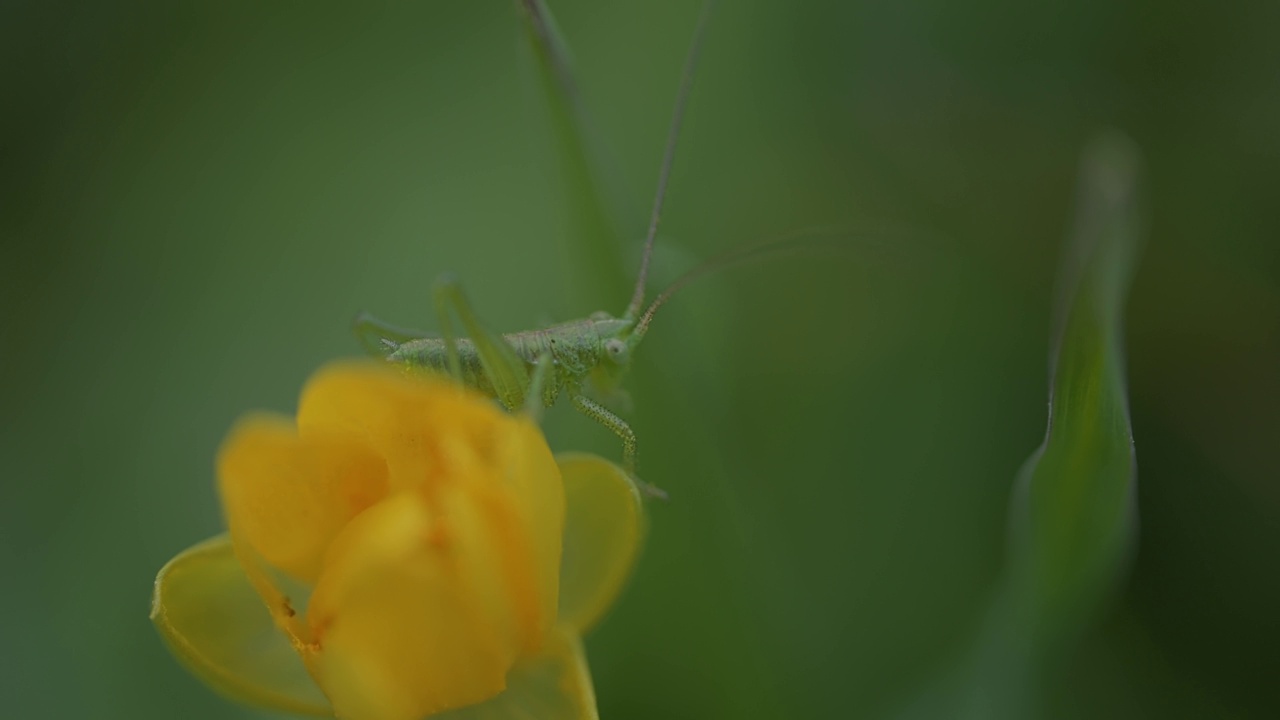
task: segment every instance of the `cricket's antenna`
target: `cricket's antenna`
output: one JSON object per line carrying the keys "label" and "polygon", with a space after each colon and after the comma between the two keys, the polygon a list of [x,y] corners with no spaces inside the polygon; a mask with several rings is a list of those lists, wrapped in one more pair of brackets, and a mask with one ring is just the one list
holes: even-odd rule
{"label": "cricket's antenna", "polygon": [[859,229],[833,226],[804,228],[775,237],[737,247],[709,259],[683,274],[656,296],[640,316],[630,336],[637,342],[644,336],[656,312],[677,293],[703,276],[741,262],[777,254],[810,251],[830,251],[845,252],[867,249],[883,254],[896,247],[901,248],[904,240],[911,240],[919,235],[915,232],[906,232],[890,227]]}
{"label": "cricket's antenna", "polygon": [[716,0],[705,0],[695,31],[694,39],[685,63],[667,140],[649,225],[646,237],[637,281],[631,301],[624,317],[635,318],[640,311],[645,299],[646,280],[674,156],[677,141],[695,70],[711,12]]}

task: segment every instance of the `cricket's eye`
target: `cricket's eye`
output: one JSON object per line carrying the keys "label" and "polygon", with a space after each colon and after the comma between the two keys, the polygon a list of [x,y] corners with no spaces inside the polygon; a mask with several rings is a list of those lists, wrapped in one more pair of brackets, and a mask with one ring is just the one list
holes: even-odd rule
{"label": "cricket's eye", "polygon": [[606,351],[612,360],[619,363],[625,362],[628,351],[627,345],[624,341],[614,338],[606,341],[604,345]]}

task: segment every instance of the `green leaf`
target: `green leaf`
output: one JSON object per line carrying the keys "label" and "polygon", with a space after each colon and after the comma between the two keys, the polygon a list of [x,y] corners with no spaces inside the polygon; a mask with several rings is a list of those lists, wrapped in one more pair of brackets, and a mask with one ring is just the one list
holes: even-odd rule
{"label": "green leaf", "polygon": [[556,26],[554,19],[542,0],[518,0],[535,60],[539,82],[547,99],[552,132],[555,141],[567,213],[568,230],[563,236],[567,244],[563,251],[573,264],[572,277],[581,297],[574,298],[581,306],[601,308],[617,305],[625,299],[631,282],[624,269],[617,221],[622,205],[620,193],[610,190],[616,183],[606,184],[613,176],[605,171],[600,143],[593,131],[574,78],[570,54]]}
{"label": "green leaf", "polygon": [[951,718],[1013,720],[1043,716],[1041,691],[1121,581],[1137,527],[1135,500],[1136,469],[1125,381],[1122,324],[1125,299],[1142,229],[1137,201],[1138,161],[1136,150],[1121,136],[1098,139],[1085,155],[1081,175],[1076,226],[1064,256],[1055,301],[1054,336],[1050,364],[1049,419],[1045,439],[1020,471],[1009,516],[1009,558],[1002,581],[968,654],[951,671],[920,692],[897,716],[898,720]]}
{"label": "green leaf", "polygon": [[259,707],[316,716],[333,716],[328,701],[311,679],[289,640],[277,629],[261,598],[251,585],[233,551],[230,539],[223,534],[181,552],[160,570],[155,583],[151,619],[174,655],[207,684],[234,700]]}
{"label": "green leaf", "polygon": [[559,602],[559,620],[581,633],[593,626],[613,603],[630,574],[642,544],[645,526],[641,492],[626,472],[614,464],[594,455],[570,453],[556,456],[564,479],[566,510]]}
{"label": "green leaf", "polygon": [[1136,150],[1123,138],[1112,136],[1096,141],[1084,158],[1076,229],[1064,261],[1057,295],[1055,344],[1050,366],[1050,411],[1046,437],[1021,474],[1011,516],[1011,540],[1018,611],[1030,625],[1027,629],[1042,652],[1052,653],[1086,628],[1102,600],[1119,584],[1137,526],[1135,499],[1136,468],[1125,380],[1122,323],[1124,306],[1141,228],[1136,195],[1138,164]]}
{"label": "green leaf", "polygon": [[541,654],[531,659],[519,662],[508,675],[506,689],[495,697],[479,704],[431,716],[432,720],[526,720],[532,718],[554,718],[558,720],[599,720],[592,682],[583,649],[576,633],[565,627],[559,627],[550,634]]}

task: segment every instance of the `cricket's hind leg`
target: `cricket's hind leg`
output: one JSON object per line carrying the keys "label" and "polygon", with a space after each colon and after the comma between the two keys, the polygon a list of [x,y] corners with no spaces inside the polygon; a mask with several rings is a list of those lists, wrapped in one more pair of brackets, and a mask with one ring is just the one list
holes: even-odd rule
{"label": "cricket's hind leg", "polygon": [[458,383],[463,381],[462,365],[452,321],[452,313],[456,313],[475,348],[482,370],[491,382],[497,399],[510,411],[523,407],[530,380],[526,367],[509,344],[501,336],[487,330],[479,321],[458,282],[450,275],[442,275],[436,281],[433,292],[435,308],[439,318],[442,338],[445,344],[449,372]]}
{"label": "cricket's hind leg", "polygon": [[531,418],[536,422],[540,422],[545,405],[544,397],[553,368],[553,357],[550,352],[545,351],[539,354],[533,371],[530,375],[530,380],[522,412]]}
{"label": "cricket's hind leg", "polygon": [[579,393],[575,393],[570,396],[574,407],[590,418],[603,425],[620,438],[623,444],[623,467],[646,495],[664,500],[668,499],[667,493],[658,487],[640,480],[636,474],[636,463],[637,445],[635,433],[625,421],[610,410]]}
{"label": "cricket's hind leg", "polygon": [[369,354],[381,357],[386,357],[393,353],[403,344],[410,341],[426,338],[428,334],[408,329],[397,327],[379,320],[369,313],[361,312],[353,321],[353,331],[362,346]]}

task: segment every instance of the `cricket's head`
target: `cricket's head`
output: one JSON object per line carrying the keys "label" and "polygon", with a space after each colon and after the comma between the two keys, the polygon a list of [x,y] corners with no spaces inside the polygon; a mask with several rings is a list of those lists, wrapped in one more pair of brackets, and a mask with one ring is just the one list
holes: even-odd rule
{"label": "cricket's head", "polygon": [[601,366],[613,368],[620,372],[629,365],[633,349],[640,339],[634,332],[636,320],[628,317],[617,318],[605,312],[598,312],[591,315],[590,319],[596,336],[600,341]]}
{"label": "cricket's head", "polygon": [[617,408],[627,407],[628,403],[622,383],[630,364],[634,347],[638,341],[633,332],[635,320],[624,317],[618,318],[604,312],[598,312],[591,315],[589,319],[597,344],[596,355],[598,359],[591,367],[586,379],[593,397]]}

